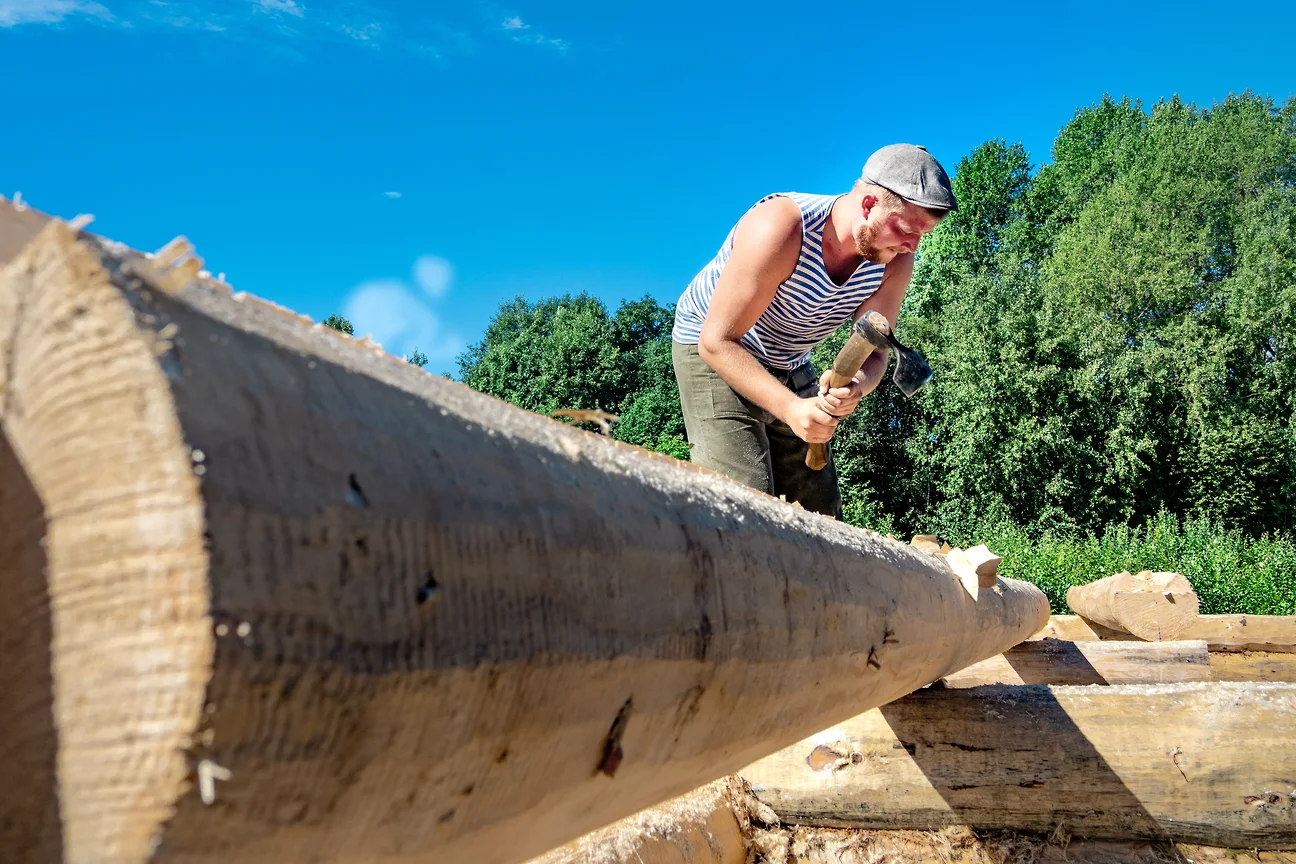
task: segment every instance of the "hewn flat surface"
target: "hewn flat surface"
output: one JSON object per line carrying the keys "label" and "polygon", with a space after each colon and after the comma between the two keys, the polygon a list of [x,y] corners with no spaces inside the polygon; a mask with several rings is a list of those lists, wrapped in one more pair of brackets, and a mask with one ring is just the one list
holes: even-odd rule
{"label": "hewn flat surface", "polygon": [[1296,685],[1218,682],[1136,686],[1053,687],[996,685],[963,690],[928,688],[822,732],[741,771],[757,796],[788,822],[839,827],[934,829],[955,826],[1051,833],[1060,823],[1075,836],[1121,839],[1158,838],[1233,847],[1296,848]]}

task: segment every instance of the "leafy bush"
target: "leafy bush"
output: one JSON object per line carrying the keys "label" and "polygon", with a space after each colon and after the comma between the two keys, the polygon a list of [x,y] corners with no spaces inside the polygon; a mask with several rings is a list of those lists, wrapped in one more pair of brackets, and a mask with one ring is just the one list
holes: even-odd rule
{"label": "leafy bush", "polygon": [[1182,522],[1164,511],[1137,528],[1117,524],[1109,527],[1098,537],[1048,534],[1034,538],[1018,527],[1002,524],[948,539],[962,547],[984,543],[1003,558],[1000,575],[1032,582],[1047,594],[1054,614],[1070,613],[1065,601],[1066,589],[1122,571],[1156,570],[1181,572],[1190,580],[1199,596],[1202,614],[1255,614],[1296,615],[1296,544],[1290,539],[1265,535],[1254,539],[1202,517]]}

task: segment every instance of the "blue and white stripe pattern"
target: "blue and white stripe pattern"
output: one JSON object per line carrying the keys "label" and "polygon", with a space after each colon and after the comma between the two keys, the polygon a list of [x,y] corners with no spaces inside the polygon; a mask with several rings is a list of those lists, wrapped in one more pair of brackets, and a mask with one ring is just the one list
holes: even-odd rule
{"label": "blue and white stripe pattern", "polygon": [[[769,368],[795,369],[808,358],[811,349],[849,319],[862,302],[876,291],[883,277],[885,265],[864,262],[843,285],[836,285],[827,274],[822,257],[822,234],[831,208],[840,195],[819,195],[791,192],[766,195],[758,204],[776,197],[788,197],[797,204],[802,214],[802,247],[794,273],[779,286],[769,306],[739,342]],[[735,224],[717,254],[693,279],[678,301],[672,338],[680,343],[695,344],[699,341],[703,322],[718,279],[732,252]]]}

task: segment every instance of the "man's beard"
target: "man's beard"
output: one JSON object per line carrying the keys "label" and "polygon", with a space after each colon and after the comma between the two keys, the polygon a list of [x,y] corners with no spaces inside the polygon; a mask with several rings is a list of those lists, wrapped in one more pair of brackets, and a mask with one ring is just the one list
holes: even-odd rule
{"label": "man's beard", "polygon": [[860,225],[854,237],[857,253],[866,261],[873,263],[885,263],[895,256],[890,250],[881,249],[875,245],[876,229],[866,222]]}

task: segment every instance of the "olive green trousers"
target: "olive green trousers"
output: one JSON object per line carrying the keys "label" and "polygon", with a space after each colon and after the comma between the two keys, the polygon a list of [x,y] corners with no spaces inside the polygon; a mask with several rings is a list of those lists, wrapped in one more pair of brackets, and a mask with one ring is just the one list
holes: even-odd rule
{"label": "olive green trousers", "polygon": [[[828,465],[816,472],[805,465],[808,445],[782,421],[737,393],[699,356],[697,345],[672,342],[672,358],[692,461],[760,491],[800,504],[805,509],[841,519],[842,511],[831,442],[828,446]],[[793,370],[768,370],[801,398],[818,394],[818,377],[809,362]]]}

